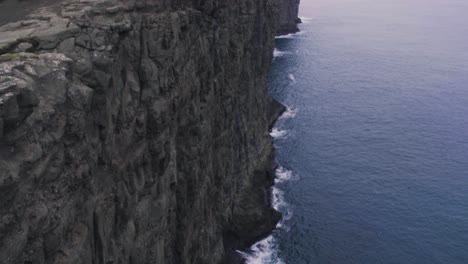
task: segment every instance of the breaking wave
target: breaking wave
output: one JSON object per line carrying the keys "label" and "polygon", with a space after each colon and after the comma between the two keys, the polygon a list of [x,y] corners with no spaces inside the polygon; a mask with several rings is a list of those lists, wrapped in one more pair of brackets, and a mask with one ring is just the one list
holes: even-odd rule
{"label": "breaking wave", "polygon": [[294,118],[296,115],[298,111],[298,109],[297,108],[287,107],[286,111],[278,118],[283,120],[285,119]]}
{"label": "breaking wave", "polygon": [[275,128],[274,127],[270,133],[271,134],[269,135],[275,139],[281,138],[285,136],[287,134],[287,130],[283,130]]}
{"label": "breaking wave", "polygon": [[291,52],[287,51],[282,51],[276,48],[275,48],[273,52],[273,56],[274,58],[281,57],[288,54],[291,54]]}
{"label": "breaking wave", "polygon": [[277,170],[276,168],[276,175],[275,182],[276,184],[283,183],[287,181],[293,180],[297,180],[297,176],[291,171],[281,166],[278,166]]}
{"label": "breaking wave", "polygon": [[309,24],[310,23],[312,19],[307,17],[303,17],[302,16],[298,17],[300,18],[303,24]]}
{"label": "breaking wave", "polygon": [[272,234],[264,239],[256,243],[251,247],[249,252],[244,252],[238,251],[245,260],[247,264],[286,264],[278,257],[278,245],[276,239]]}
{"label": "breaking wave", "polygon": [[276,36],[275,38],[278,39],[291,39],[296,37],[297,36],[303,35],[306,32],[304,31],[300,31],[296,33],[292,33],[285,35]]}
{"label": "breaking wave", "polygon": [[[247,251],[237,251],[245,260],[247,264],[285,264],[285,262],[280,258],[279,253],[280,252],[275,232],[262,240],[256,243]],[[282,218],[276,227],[278,232],[278,230],[288,232],[289,228],[286,223],[293,215],[292,209],[285,200],[284,195],[284,191],[273,185],[271,199],[272,207],[276,210],[282,213]],[[275,183],[278,184],[285,182],[289,180],[295,179],[295,174],[291,171],[281,166],[277,166],[276,173]]]}

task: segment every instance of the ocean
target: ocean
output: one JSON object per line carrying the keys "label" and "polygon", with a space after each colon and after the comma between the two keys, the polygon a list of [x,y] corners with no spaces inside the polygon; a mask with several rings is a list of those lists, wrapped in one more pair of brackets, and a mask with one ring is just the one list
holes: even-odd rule
{"label": "ocean", "polygon": [[283,219],[272,234],[252,247],[252,252],[246,253],[248,263],[329,264],[468,264],[468,0],[302,0],[300,12],[304,23],[300,25],[301,33],[277,38],[270,79],[271,95],[288,107],[288,111],[279,119],[271,134],[275,139],[278,164],[276,185],[272,189],[273,206],[283,213]]}

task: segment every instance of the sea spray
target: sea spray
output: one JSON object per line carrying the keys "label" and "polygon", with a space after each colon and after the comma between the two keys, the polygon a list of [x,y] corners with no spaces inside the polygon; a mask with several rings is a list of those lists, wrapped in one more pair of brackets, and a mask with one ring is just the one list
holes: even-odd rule
{"label": "sea spray", "polygon": [[279,120],[283,120],[291,118],[294,118],[296,115],[298,111],[298,109],[296,108],[291,107],[287,107],[286,111],[279,117]]}
{"label": "sea spray", "polygon": [[270,131],[270,136],[274,138],[274,139],[278,139],[284,137],[287,133],[287,131],[286,130],[276,129],[278,128],[273,128],[271,132]]}
{"label": "sea spray", "polygon": [[248,264],[284,264],[279,255],[280,251],[276,236],[280,232],[288,232],[289,230],[287,223],[293,215],[291,207],[285,200],[284,195],[284,191],[279,188],[281,184],[291,180],[297,179],[297,176],[291,171],[279,165],[275,174],[276,176],[275,181],[276,185],[272,187],[271,192],[272,194],[271,199],[272,207],[276,210],[282,213],[282,220],[277,224],[276,229],[271,235],[256,243],[247,251],[238,251]]}
{"label": "sea spray", "polygon": [[303,35],[306,32],[302,31],[300,31],[296,33],[293,33],[285,35],[276,36],[275,38],[278,39],[291,39],[296,37],[299,36]]}
{"label": "sea spray", "polygon": [[302,24],[308,24],[313,20],[310,18],[301,16],[299,17],[300,19]]}
{"label": "sea spray", "polygon": [[288,54],[292,54],[291,52],[287,51],[282,51],[276,48],[275,48],[273,52],[273,57],[275,58],[282,57]]}
{"label": "sea spray", "polygon": [[[247,264],[284,264],[284,261],[280,257],[280,251],[277,239],[277,234],[281,232],[288,232],[290,228],[287,223],[292,218],[293,214],[292,208],[290,206],[286,201],[284,195],[284,191],[280,188],[282,184],[292,180],[298,180],[299,178],[294,172],[280,165],[277,166],[275,173],[275,185],[271,189],[271,204],[274,209],[282,213],[282,219],[277,225],[275,231],[264,239],[259,241],[250,247],[247,251],[237,251],[245,260]],[[278,118],[277,126],[273,128],[270,134],[276,140],[281,138],[287,135],[288,131],[278,128],[286,120],[295,117],[298,112],[298,109],[293,107],[287,107],[285,112]]]}

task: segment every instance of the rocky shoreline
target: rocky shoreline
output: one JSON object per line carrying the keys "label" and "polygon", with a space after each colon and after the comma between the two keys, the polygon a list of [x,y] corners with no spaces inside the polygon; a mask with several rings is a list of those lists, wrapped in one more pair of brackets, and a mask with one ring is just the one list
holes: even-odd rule
{"label": "rocky shoreline", "polygon": [[44,8],[27,18],[0,26],[0,259],[10,263],[227,263],[235,249],[246,247],[275,228],[281,215],[270,207],[269,190],[274,181],[274,149],[268,131],[284,108],[268,96],[268,73],[277,30],[278,6],[275,1],[214,1],[196,4],[189,0],[169,1],[96,0],[92,1],[64,0],[50,8]]}

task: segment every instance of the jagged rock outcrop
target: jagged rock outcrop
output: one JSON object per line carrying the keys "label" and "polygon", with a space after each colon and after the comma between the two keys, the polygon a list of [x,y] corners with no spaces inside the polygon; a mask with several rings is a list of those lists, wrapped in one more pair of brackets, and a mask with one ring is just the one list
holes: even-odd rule
{"label": "jagged rock outcrop", "polygon": [[291,33],[295,33],[299,31],[297,24],[301,22],[298,16],[300,0],[280,0],[279,15],[279,25],[277,33],[278,35],[282,35]]}
{"label": "jagged rock outcrop", "polygon": [[274,228],[280,216],[269,205],[269,186],[273,184],[274,152],[268,130],[283,108],[268,96],[267,79],[276,30],[278,8],[274,0],[157,1],[153,0],[72,0],[63,1],[24,20],[0,27],[0,263],[42,264],[181,263],[226,263],[229,253],[254,241]]}

